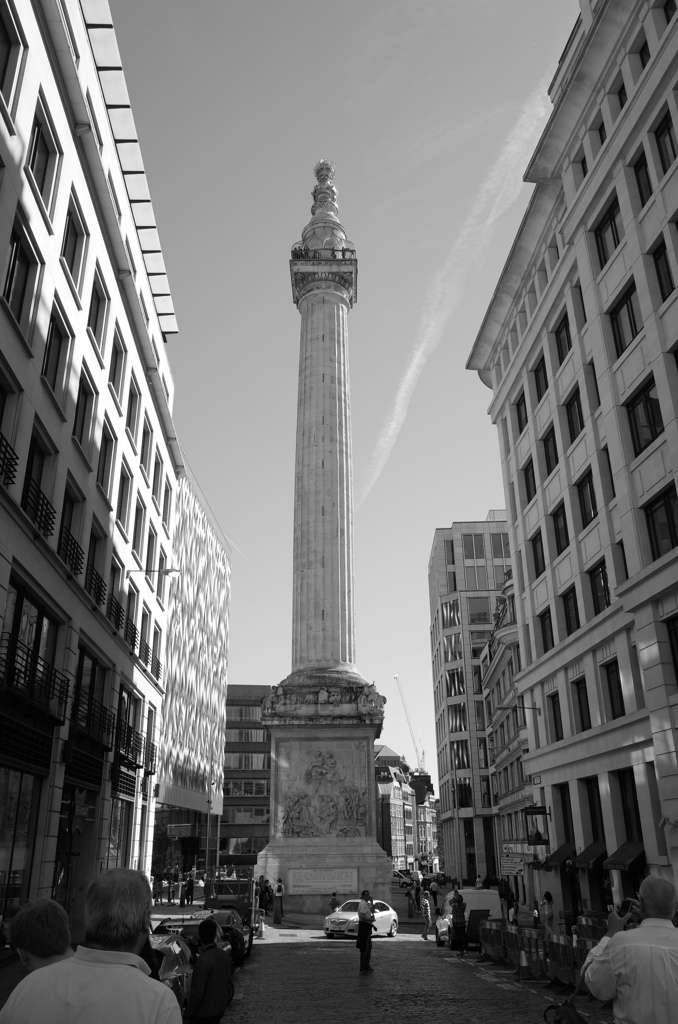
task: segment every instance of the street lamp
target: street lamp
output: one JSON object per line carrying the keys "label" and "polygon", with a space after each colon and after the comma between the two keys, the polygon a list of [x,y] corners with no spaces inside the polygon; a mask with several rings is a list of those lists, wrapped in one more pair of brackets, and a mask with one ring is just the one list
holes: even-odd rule
{"label": "street lamp", "polygon": [[181,572],[178,568],[152,569],[135,568],[133,569],[127,569],[125,578],[129,579],[132,574],[139,573],[147,575],[158,575],[173,579],[180,578]]}
{"label": "street lamp", "polygon": [[532,706],[513,704],[503,705],[505,704],[497,704],[497,710],[511,710],[514,708],[521,710],[532,710],[537,712],[538,716],[541,716],[541,708],[537,706]]}

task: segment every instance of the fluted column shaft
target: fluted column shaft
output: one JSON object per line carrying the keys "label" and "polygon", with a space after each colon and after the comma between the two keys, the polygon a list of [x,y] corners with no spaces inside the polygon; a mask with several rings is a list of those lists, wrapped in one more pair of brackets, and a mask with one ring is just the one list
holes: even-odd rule
{"label": "fluted column shaft", "polygon": [[353,577],[353,496],[347,324],[350,301],[345,287],[327,280],[309,281],[298,300],[301,317],[301,331],[295,480],[293,634],[292,671],[308,668],[354,666]]}

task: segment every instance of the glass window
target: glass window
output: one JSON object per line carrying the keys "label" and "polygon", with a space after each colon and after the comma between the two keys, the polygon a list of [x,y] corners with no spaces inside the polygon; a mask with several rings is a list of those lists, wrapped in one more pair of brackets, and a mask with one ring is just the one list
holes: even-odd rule
{"label": "glass window", "polygon": [[610,594],[605,561],[604,559],[588,572],[591,588],[594,610],[594,614],[597,615],[610,605]]}
{"label": "glass window", "polygon": [[630,842],[642,842],[643,837],[633,768],[627,768],[617,773],[623,814],[626,832],[626,840]]}
{"label": "glass window", "polygon": [[641,65],[643,69],[646,67],[649,62],[650,58],[650,51],[647,39],[643,39],[642,43],[637,51],[640,59]]}
{"label": "glass window", "polygon": [[527,424],[527,413],[525,396],[522,391],[516,402],[516,413],[519,433],[522,433]]}
{"label": "glass window", "polygon": [[555,432],[552,426],[543,439],[544,453],[546,465],[547,475],[550,475],[557,465],[559,460]]}
{"label": "glass window", "polygon": [[652,376],[641,390],[626,405],[631,433],[634,453],[637,456],[663,432],[664,428],[656,384]]}
{"label": "glass window", "polygon": [[573,694],[575,702],[580,731],[588,731],[591,727],[591,721],[586,682],[585,677],[575,680],[572,684]]}
{"label": "glass window", "polygon": [[595,493],[592,474],[590,469],[577,485],[582,522],[582,526],[585,527],[596,518],[598,513]]}
{"label": "glass window", "polygon": [[441,606],[442,614],[442,626],[444,630],[453,626],[461,625],[459,601],[454,599],[453,601],[444,601]]}
{"label": "glass window", "polygon": [[465,569],[466,579],[466,588],[469,590],[488,590],[488,582],[487,569],[485,565],[481,565],[473,566],[467,565]]}
{"label": "glass window", "polygon": [[665,0],[665,3],[663,5],[663,10],[666,21],[668,25],[676,13],[677,7],[676,0]]}
{"label": "glass window", "polygon": [[126,421],[126,427],[134,444],[136,445],[138,425],[140,412],[140,390],[134,377],[132,374],[130,381]]}
{"label": "glass window", "polygon": [[444,659],[446,662],[463,659],[462,633],[447,634],[443,638]]}
{"label": "glass window", "polygon": [[491,534],[492,555],[494,559],[502,560],[510,558],[510,554],[509,537],[507,533],[496,534]]}
{"label": "glass window", "polygon": [[663,173],[666,174],[675,159],[678,152],[675,132],[670,112],[667,112],[655,129],[655,137],[658,149]]}
{"label": "glass window", "polygon": [[605,678],[607,689],[610,708],[611,718],[616,719],[625,716],[625,709],[619,667],[616,659],[603,666],[603,671]]}
{"label": "glass window", "polygon": [[549,704],[551,729],[553,737],[553,742],[557,742],[563,739],[563,732],[562,719],[559,694],[557,692],[548,698]]}
{"label": "glass window", "polygon": [[113,797],[111,804],[111,816],[108,842],[107,869],[128,867],[132,813],[135,805],[129,801]]}
{"label": "glass window", "polygon": [[678,505],[675,487],[674,484],[645,506],[645,512],[653,560],[657,559],[678,545]]}
{"label": "glass window", "polygon": [[[461,703],[448,706],[447,712],[448,722],[448,732],[451,733],[463,732],[467,731],[467,716],[465,703]],[[468,767],[468,763],[461,766]]]}
{"label": "glass window", "polygon": [[569,432],[570,443],[573,443],[577,436],[581,433],[584,428],[584,423],[579,388],[576,388],[572,395],[566,403],[566,408]]}
{"label": "glass window", "polygon": [[531,540],[534,564],[535,575],[535,579],[539,577],[545,570],[545,560],[543,542],[540,530],[536,534]]}
{"label": "glass window", "polygon": [[570,544],[566,513],[564,503],[562,503],[553,513],[553,523],[555,536],[557,555],[563,552]]}
{"label": "glass window", "polygon": [[539,402],[548,389],[548,380],[545,361],[544,357],[542,356],[536,365],[534,370],[535,384],[538,402]]}
{"label": "glass window", "polygon": [[555,329],[555,335],[559,362],[559,366],[563,362],[568,353],[571,349],[572,345],[570,333],[568,316],[565,314]]}
{"label": "glass window", "polygon": [[0,914],[3,924],[8,924],[17,911],[28,899],[33,862],[33,852],[35,840],[35,824],[41,787],[34,776],[23,772],[2,767],[0,771]]}
{"label": "glass window", "polygon": [[59,320],[53,314],[49,324],[42,371],[44,377],[56,397],[60,397],[63,389],[68,350],[68,337],[64,331]]}
{"label": "glass window", "polygon": [[464,673],[462,668],[446,669],[446,696],[449,697],[459,696],[465,693]]}
{"label": "glass window", "polygon": [[623,297],[610,312],[610,318],[617,356],[619,357],[631,343],[643,327],[643,323],[635,283],[625,293]]}
{"label": "glass window", "polygon": [[523,470],[526,498],[526,503],[529,503],[536,494],[536,483],[533,462],[531,458],[526,464]]}
{"label": "glass window", "polygon": [[653,253],[653,258],[659,286],[662,302],[664,302],[674,290],[675,286],[673,280],[668,258],[666,243],[662,240]]}
{"label": "glass window", "polygon": [[562,597],[567,636],[571,634],[580,628],[580,623],[578,610],[578,606],[575,587],[571,587]]}
{"label": "glass window", "polygon": [[619,204],[616,197],[604,215],[594,232],[601,271],[607,263],[623,237],[623,229]]}
{"label": "glass window", "polygon": [[624,107],[627,101],[627,92],[624,84],[622,83],[617,93],[620,109]]}
{"label": "glass window", "polygon": [[116,330],[114,335],[110,361],[109,376],[109,383],[119,400],[121,396],[124,368],[124,362],[125,350],[120,336]]}
{"label": "glass window", "polygon": [[10,242],[10,256],[6,280],[3,293],[9,307],[15,319],[23,330],[28,326],[27,322],[30,310],[32,291],[30,286],[31,268],[36,264],[25,240],[16,229],[12,231]]}
{"label": "glass window", "polygon": [[445,540],[445,553],[446,565],[451,565],[455,564],[454,549],[454,542],[451,540]]}
{"label": "glass window", "polygon": [[647,160],[644,151],[634,165],[634,169],[639,195],[641,202],[641,207],[645,206],[651,197],[653,190],[651,182]]}
{"label": "glass window", "polygon": [[541,627],[542,639],[544,653],[545,653],[554,647],[554,639],[551,614],[550,609],[539,616],[540,623]]}
{"label": "glass window", "polygon": [[668,636],[676,683],[678,683],[678,616],[673,616],[665,621]]}
{"label": "glass window", "polygon": [[478,598],[468,598],[469,624],[480,623],[488,623],[491,621],[490,610],[490,603],[489,598],[483,597]]}
{"label": "glass window", "polygon": [[464,534],[462,537],[464,559],[471,559],[482,560],[485,558],[484,547],[484,539],[482,534]]}

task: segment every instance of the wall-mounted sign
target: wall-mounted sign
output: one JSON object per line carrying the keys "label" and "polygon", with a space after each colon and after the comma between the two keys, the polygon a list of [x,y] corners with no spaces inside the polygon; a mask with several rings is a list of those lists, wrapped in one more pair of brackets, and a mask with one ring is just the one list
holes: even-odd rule
{"label": "wall-mounted sign", "polygon": [[501,875],[524,875],[524,860],[523,856],[513,855],[508,856],[501,856],[500,860],[501,864]]}
{"label": "wall-mounted sign", "polygon": [[357,894],[358,886],[358,868],[315,870],[292,869],[289,871],[287,892],[291,895],[318,894],[331,894],[334,890],[339,894]]}
{"label": "wall-mounted sign", "polygon": [[539,775],[533,775],[532,778],[532,784],[535,785],[540,785],[541,783],[541,776]]}

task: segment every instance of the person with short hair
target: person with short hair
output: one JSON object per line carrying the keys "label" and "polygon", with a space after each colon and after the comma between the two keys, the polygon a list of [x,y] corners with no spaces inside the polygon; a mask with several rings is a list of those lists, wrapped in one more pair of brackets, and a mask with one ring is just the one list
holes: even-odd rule
{"label": "person with short hair", "polygon": [[52,1024],[137,1024],[181,1024],[181,1013],[176,998],[169,988],[149,977],[149,968],[139,954],[148,938],[152,905],[151,890],[146,876],[142,872],[125,869],[114,869],[103,873],[90,884],[85,903],[85,945],[79,945],[74,955],[34,971],[15,988],[0,1013],[0,1024],[30,1024],[45,1020]]}
{"label": "person with short hair", "polygon": [[455,936],[460,949],[459,957],[463,958],[465,954],[466,944],[466,920],[465,916],[466,904],[461,893],[457,891],[454,895],[451,904],[451,913],[452,925]]}
{"label": "person with short hair", "polygon": [[428,931],[430,930],[431,922],[431,907],[428,898],[425,893],[421,899],[421,912],[424,918],[424,929],[421,935],[422,939],[428,940]]}
{"label": "person with short hair", "polygon": [[376,929],[374,910],[368,889],[362,891],[358,909],[358,932],[356,946],[360,951],[360,974],[372,973],[373,969],[370,965],[372,945],[372,931]]}
{"label": "person with short hair", "polygon": [[10,942],[17,952],[22,965],[29,973],[41,968],[73,956],[70,925],[67,913],[59,903],[50,899],[41,899],[30,903],[21,908],[11,921]]}
{"label": "person with short hair", "polygon": [[[582,968],[587,988],[595,998],[605,1001],[613,998],[613,1013],[615,1024],[675,1024],[678,1004],[678,930],[672,924],[678,901],[675,887],[671,882],[656,875],[650,875],[640,884],[638,901],[632,901],[631,911],[621,918],[613,908],[608,918],[608,933],[589,953]],[[630,921],[638,923],[637,927],[625,932],[624,927]]]}
{"label": "person with short hair", "polygon": [[207,918],[200,921],[198,932],[201,951],[193,972],[190,995],[184,1016],[193,1024],[218,1024],[234,995],[230,957],[226,951],[216,946],[217,925],[213,918]]}
{"label": "person with short hair", "polygon": [[277,881],[274,893],[274,917],[273,919],[275,924],[280,924],[284,915],[283,912],[283,899],[285,892],[285,887],[282,881],[282,878],[278,878]]}

